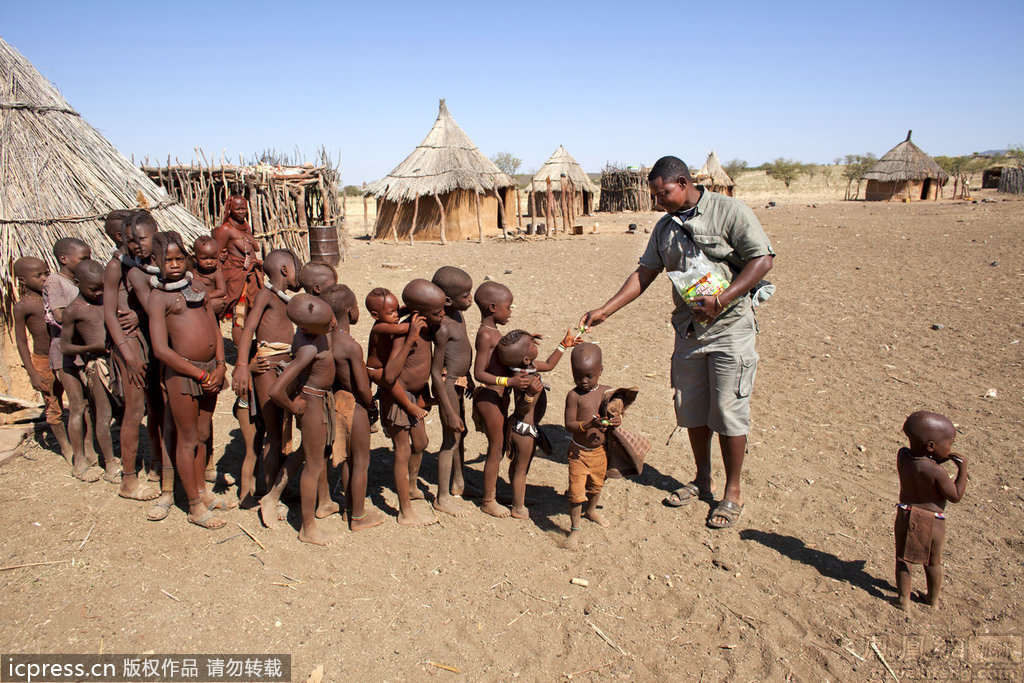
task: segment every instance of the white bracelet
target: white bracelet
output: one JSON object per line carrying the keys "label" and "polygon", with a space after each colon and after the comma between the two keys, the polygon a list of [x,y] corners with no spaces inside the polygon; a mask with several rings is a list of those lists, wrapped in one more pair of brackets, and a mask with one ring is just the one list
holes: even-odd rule
{"label": "white bracelet", "polygon": [[564,353],[567,349],[564,345],[560,343],[557,348],[559,351]]}

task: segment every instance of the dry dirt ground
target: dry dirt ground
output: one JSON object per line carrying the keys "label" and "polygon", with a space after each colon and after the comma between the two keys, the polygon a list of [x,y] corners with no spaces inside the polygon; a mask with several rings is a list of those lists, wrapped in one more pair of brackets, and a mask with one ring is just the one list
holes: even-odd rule
{"label": "dry dirt ground", "polygon": [[[531,472],[532,520],[493,519],[479,512],[415,530],[396,525],[388,443],[380,434],[373,438],[370,495],[388,522],[370,531],[351,534],[337,515],[325,522],[335,541],[327,550],[301,544],[293,524],[268,532],[253,511],[231,511],[228,528],[211,532],[188,525],[180,506],[162,524],[145,521],[146,504],[118,500],[112,485],[78,483],[55,453],[35,447],[0,470],[0,566],[55,563],[0,571],[0,652],[292,653],[294,681],[323,664],[327,679],[453,679],[452,667],[473,680],[617,679],[734,680],[882,680],[889,677],[871,642],[901,679],[1024,675],[1020,611],[1024,559],[1022,455],[1024,300],[1024,202],[888,204],[855,202],[808,203],[779,197],[778,208],[755,207],[779,254],[771,277],[779,291],[759,312],[761,361],[753,402],[753,426],[743,480],[746,507],[736,529],[706,529],[707,503],[676,510],[661,505],[665,492],[690,479],[693,461],[684,435],[665,445],[674,424],[667,373],[672,342],[668,281],[661,277],[644,297],[591,333],[604,350],[605,383],[642,388],[626,422],[655,443],[643,477],[609,482],[603,504],[612,527],[586,526],[582,546],[574,553],[559,546],[567,530],[565,432],[557,424],[571,377],[566,361],[550,375],[552,405],[545,428],[557,444],[555,456],[537,460]],[[646,236],[622,233],[628,221],[652,226],[656,214],[600,216],[601,233],[548,240],[396,246],[353,239],[340,275],[361,297],[372,286],[400,287],[446,263],[507,283],[517,296],[512,325],[544,334],[547,349],[584,311],[605,301],[633,268]],[[951,507],[946,550],[944,605],[936,611],[916,604],[909,615],[894,609],[892,518],[898,491],[894,460],[906,414],[926,407],[949,415],[960,428],[956,446],[970,461],[971,480],[963,503]],[[240,445],[226,395],[215,426],[221,471],[237,471]],[[422,482],[433,490],[439,429],[434,412]],[[468,436],[469,482],[480,484],[484,438]],[[240,522],[267,547],[264,551],[235,525]],[[370,325],[364,319],[353,331],[363,341]],[[716,478],[723,481],[716,447]]]}

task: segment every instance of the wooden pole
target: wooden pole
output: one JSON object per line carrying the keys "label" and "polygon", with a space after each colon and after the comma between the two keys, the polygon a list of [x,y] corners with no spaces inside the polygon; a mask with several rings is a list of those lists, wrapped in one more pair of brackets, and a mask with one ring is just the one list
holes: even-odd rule
{"label": "wooden pole", "polygon": [[414,212],[412,222],[412,224],[409,235],[410,239],[410,245],[414,245],[414,234],[417,228],[418,210],[419,195],[417,195],[414,201]]}
{"label": "wooden pole", "polygon": [[440,214],[441,219],[440,236],[441,245],[447,244],[446,233],[446,216],[444,207],[439,195],[434,195]]}
{"label": "wooden pole", "polygon": [[516,205],[517,221],[520,232],[522,231],[522,214],[520,202],[520,191],[517,185],[514,189],[516,201]]}
{"label": "wooden pole", "polygon": [[475,190],[474,197],[475,195],[475,201],[476,217],[478,225],[479,243],[482,244],[484,240],[484,230],[481,217],[480,206],[480,195],[479,190]]}
{"label": "wooden pole", "polygon": [[535,193],[532,187],[532,180],[529,195],[529,203],[530,217],[536,227],[537,219]]}
{"label": "wooden pole", "polygon": [[364,224],[363,222],[364,229],[369,235],[368,210],[368,205],[367,207],[368,199],[366,193],[366,183],[364,182],[362,187],[363,193],[363,206]]}
{"label": "wooden pole", "polygon": [[547,232],[548,236],[557,231],[557,224],[555,212],[555,205],[552,187],[552,182],[550,177],[546,177],[546,198],[545,207],[546,215],[550,215]]}
{"label": "wooden pole", "polygon": [[394,204],[395,208],[392,215],[390,223],[390,231],[393,239],[393,243],[397,245],[398,241],[398,238],[395,224],[398,214],[401,205],[396,202]]}

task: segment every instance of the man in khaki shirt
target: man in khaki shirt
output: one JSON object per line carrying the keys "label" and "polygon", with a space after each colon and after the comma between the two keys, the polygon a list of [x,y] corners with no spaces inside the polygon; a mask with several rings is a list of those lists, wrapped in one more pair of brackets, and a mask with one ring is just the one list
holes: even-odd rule
{"label": "man in khaki shirt", "polygon": [[713,193],[694,183],[686,164],[676,157],[662,157],[649,172],[651,193],[667,213],[657,224],[637,268],[609,301],[581,317],[580,326],[595,326],[641,295],[662,270],[685,271],[688,260],[702,252],[730,285],[717,296],[700,296],[687,305],[674,287],[672,323],[676,332],[671,373],[677,424],[687,430],[696,465],[694,480],[670,494],[665,503],[674,507],[686,506],[698,498],[713,498],[714,486],[711,475],[710,449],[713,433],[718,433],[726,474],[726,484],[722,500],[714,509],[707,523],[712,529],[733,527],[742,510],[740,478],[749,429],[749,400],[759,359],[755,347],[756,328],[749,293],[772,267],[774,253],[765,232],[749,207],[739,200]]}

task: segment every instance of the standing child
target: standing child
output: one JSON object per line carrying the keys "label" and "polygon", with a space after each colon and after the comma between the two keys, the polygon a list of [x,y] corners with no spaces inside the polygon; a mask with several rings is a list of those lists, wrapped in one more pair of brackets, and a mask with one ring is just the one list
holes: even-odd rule
{"label": "standing child", "polygon": [[431,335],[444,318],[445,295],[441,289],[425,279],[415,279],[404,288],[402,296],[404,302],[412,312],[409,331],[404,338],[396,338],[384,370],[383,385],[389,389],[380,393],[382,423],[385,433],[392,439],[395,454],[394,475],[400,510],[397,522],[408,525],[428,525],[437,521],[433,515],[425,515],[414,510],[411,504],[412,498],[422,498],[423,494],[418,487],[418,474],[423,452],[428,444],[424,419],[410,420],[410,416],[395,400],[390,390],[393,385],[400,383],[410,402],[425,411],[428,407],[429,392],[428,387],[431,369]]}
{"label": "standing child", "polygon": [[223,314],[227,304],[227,293],[224,275],[220,268],[220,248],[218,242],[208,235],[203,235],[194,240],[193,249],[195,257],[195,262],[193,270],[195,278],[206,288],[206,295],[218,321]]}
{"label": "standing child", "polygon": [[[66,390],[68,381],[64,376],[64,366],[66,361],[70,363],[72,359],[65,359],[61,349],[61,333],[64,309],[78,296],[78,288],[74,280],[74,268],[83,260],[91,258],[91,248],[83,241],[76,238],[61,238],[54,244],[53,253],[59,265],[59,272],[49,275],[43,289],[43,300],[46,322],[50,338],[49,355],[50,367]],[[91,464],[97,460],[92,448],[91,429],[83,437],[83,447],[87,448],[86,461]],[[88,481],[96,481],[99,477],[99,473],[81,467],[77,472],[86,476]],[[71,433],[74,428],[70,423],[68,429],[70,442],[74,445],[77,437]]]}
{"label": "standing child", "polygon": [[515,407],[506,427],[506,443],[512,462],[510,469],[510,478],[512,489],[512,516],[519,519],[529,519],[529,511],[526,505],[526,481],[536,445],[539,439],[545,452],[550,452],[550,445],[538,426],[546,411],[546,399],[545,388],[537,372],[548,372],[556,366],[564,351],[575,343],[572,333],[568,330],[564,339],[546,361],[537,362],[539,335],[533,335],[523,330],[513,330],[502,337],[494,351],[494,356],[506,375],[519,375],[527,378],[529,383],[525,389],[512,389],[516,399]]}
{"label": "standing child", "polygon": [[334,386],[336,414],[336,424],[332,463],[342,462],[342,485],[344,489],[350,530],[355,531],[383,524],[384,517],[376,510],[366,511],[365,506],[370,446],[369,413],[373,400],[361,346],[350,334],[350,327],[358,322],[359,311],[355,296],[348,286],[338,284],[327,288],[320,297],[332,307],[338,326],[331,336],[331,347],[335,363],[335,379]]}
{"label": "standing child", "polygon": [[496,517],[508,517],[510,510],[496,501],[496,489],[502,457],[505,450],[505,425],[509,402],[508,388],[523,391],[530,385],[531,378],[522,374],[506,377],[502,365],[494,355],[494,350],[503,336],[497,326],[507,324],[511,317],[512,293],[506,286],[492,281],[486,281],[477,288],[474,299],[482,317],[475,341],[476,358],[473,367],[473,378],[479,383],[473,395],[473,418],[478,430],[485,432],[487,439],[487,449],[483,478],[482,511]]}
{"label": "standing child", "polygon": [[445,293],[445,316],[434,336],[434,352],[431,370],[432,387],[441,413],[442,443],[438,456],[438,493],[433,505],[435,509],[460,518],[471,512],[457,502],[465,490],[464,473],[465,395],[472,390],[469,376],[472,360],[472,350],[463,314],[472,304],[472,279],[464,270],[450,266],[443,266],[435,272],[431,281]]}
{"label": "standing child", "polygon": [[[372,383],[382,386],[384,367],[391,354],[396,338],[408,336],[410,322],[400,322],[400,308],[398,298],[388,289],[379,287],[371,290],[365,298],[365,305],[374,322],[369,334],[366,364],[369,377]],[[390,388],[385,387],[392,401],[396,402],[406,413],[410,424],[414,424],[427,415],[427,410],[417,405],[408,398],[408,394],[397,380]],[[375,412],[371,412],[371,424],[375,423],[378,417]]]}
{"label": "standing child", "polygon": [[[285,310],[292,297],[288,292],[298,290],[299,260],[292,251],[278,249],[268,253],[262,265],[266,280],[256,296],[240,336],[236,366],[232,375],[232,386],[239,399],[236,411],[246,447],[246,453],[241,472],[239,495],[242,507],[248,507],[255,503],[256,485],[254,473],[258,458],[254,448],[255,428],[254,419],[258,420],[263,433],[262,461],[264,494],[269,492],[277,478],[282,458],[282,438],[285,417],[279,406],[270,399],[269,391],[280,369],[289,361],[294,328]],[[274,517],[287,513],[286,508],[275,512]],[[250,370],[250,364],[254,357],[256,361]],[[256,343],[253,354],[254,334]]]}
{"label": "standing child", "polygon": [[[571,364],[575,387],[565,396],[564,425],[572,438],[568,452],[569,473],[567,494],[570,510],[571,529],[567,541],[570,546],[577,544],[582,515],[603,527],[609,524],[598,511],[598,507],[608,465],[605,447],[607,429],[621,424],[621,417],[602,419],[600,412],[605,393],[611,388],[599,383],[603,368],[601,348],[594,344],[582,343],[574,348],[571,355]],[[583,503],[588,504],[584,514]]]}
{"label": "standing child", "polygon": [[[967,481],[967,467],[963,456],[950,451],[957,431],[949,418],[933,412],[920,411],[910,415],[902,427],[909,440],[910,447],[898,450],[897,467],[900,483],[899,501],[894,529],[896,553],[896,581],[898,592],[898,608],[906,610],[910,607],[911,587],[910,564],[924,564],[927,586],[926,604],[937,607],[943,578],[941,559],[945,535],[945,507],[948,502],[958,503],[964,494]],[[940,464],[952,459],[957,468],[957,477],[953,481]]]}
{"label": "standing child", "polygon": [[[23,257],[15,261],[13,268],[15,274],[24,287],[24,294],[14,307],[16,343],[21,360],[33,388],[41,394],[45,408],[45,418],[63,455],[70,465],[73,458],[73,453],[63,421],[63,407],[62,403],[63,387],[50,367],[49,358],[49,340],[42,295],[44,285],[50,273],[47,264],[41,259],[34,257]],[[28,333],[32,338],[31,350],[28,341]]]}
{"label": "standing child", "polygon": [[308,262],[299,268],[298,281],[304,292],[315,296],[319,296],[323,290],[332,285],[337,284],[337,273],[334,268],[322,263],[316,262]]}
{"label": "standing child", "polygon": [[[288,318],[297,326],[292,348],[294,359],[275,380],[270,391],[271,398],[283,409],[297,416],[302,434],[301,443],[304,465],[300,481],[302,524],[298,536],[301,541],[325,546],[329,539],[316,525],[318,501],[323,504],[330,503],[324,458],[326,449],[333,441],[333,426],[334,414],[332,384],[334,379],[335,365],[327,337],[335,328],[335,318],[328,304],[309,294],[296,294],[287,307]],[[292,391],[292,386],[301,387],[296,391]]]}
{"label": "standing child", "polygon": [[[120,434],[120,445],[122,468],[119,496],[130,500],[149,501],[161,496],[159,490],[140,481],[138,476],[139,464],[137,458],[140,425],[145,414],[146,398],[145,391],[149,358],[148,327],[144,306],[128,277],[130,270],[144,266],[136,258],[138,251],[136,243],[128,238],[128,221],[135,221],[135,213],[130,211],[114,211],[107,215],[105,222],[105,232],[119,247],[113,253],[104,270],[104,318],[111,343],[110,366],[113,387],[124,406]],[[171,497],[167,496],[167,507],[161,505],[150,511],[154,518],[164,518],[171,504]],[[156,443],[152,449],[157,455],[162,452],[161,444]]]}
{"label": "standing child", "polygon": [[206,490],[205,474],[207,453],[205,447],[212,428],[212,418],[225,373],[224,346],[218,325],[204,292],[194,288],[188,276],[188,258],[180,235],[175,231],[158,232],[153,240],[154,252],[162,274],[151,278],[152,289],[148,298],[149,324],[154,353],[163,365],[162,381],[175,431],[175,466],[188,498],[188,522],[207,529],[221,528],[227,523],[214,511],[228,507],[225,501]]}
{"label": "standing child", "polygon": [[90,431],[95,434],[103,456],[105,468],[104,479],[110,483],[119,483],[120,464],[113,454],[111,431],[111,417],[110,374],[108,352],[108,339],[104,323],[103,296],[103,266],[90,259],[82,261],[76,266],[75,273],[80,295],[64,310],[61,345],[65,357],[75,357],[74,363],[65,366],[68,394],[71,399],[69,422],[76,462],[73,472],[83,472],[85,466],[84,445],[80,440],[85,430],[82,420],[89,420]]}

